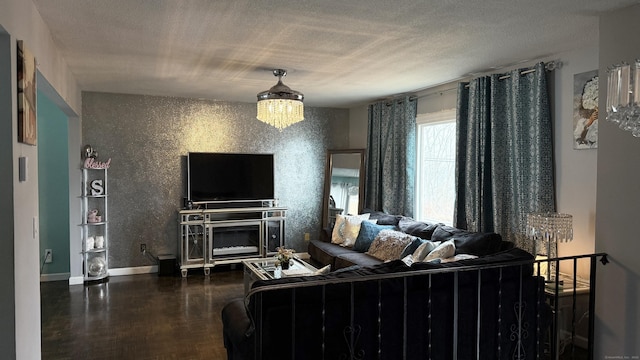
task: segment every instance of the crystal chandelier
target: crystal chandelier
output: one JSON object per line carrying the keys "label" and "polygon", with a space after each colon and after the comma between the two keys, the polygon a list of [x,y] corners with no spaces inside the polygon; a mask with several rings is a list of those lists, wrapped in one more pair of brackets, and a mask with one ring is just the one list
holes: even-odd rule
{"label": "crystal chandelier", "polygon": [[606,107],[607,112],[606,119],[616,124],[623,130],[631,132],[634,137],[640,137],[640,60],[636,60],[634,65],[623,63],[618,65],[614,65],[608,68],[607,96]]}
{"label": "crystal chandelier", "polygon": [[282,77],[286,75],[286,70],[282,69],[274,69],[273,74],[278,77],[278,83],[268,90],[261,92],[257,95],[257,119],[277,128],[281,131],[285,128],[300,121],[304,120],[304,115],[303,94],[290,88],[282,83]]}

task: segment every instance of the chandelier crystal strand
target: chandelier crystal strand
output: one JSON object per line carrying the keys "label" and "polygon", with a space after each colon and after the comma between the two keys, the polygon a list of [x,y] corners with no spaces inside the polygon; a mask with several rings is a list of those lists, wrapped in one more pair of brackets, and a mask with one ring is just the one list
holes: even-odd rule
{"label": "chandelier crystal strand", "polygon": [[640,137],[640,59],[636,59],[634,65],[632,69],[632,75],[633,81],[631,90],[632,94],[632,112],[630,116],[634,117],[633,118],[633,124],[632,135],[635,137]]}
{"label": "chandelier crystal strand", "polygon": [[619,120],[618,116],[617,109],[618,104],[616,103],[618,96],[617,94],[618,90],[618,79],[619,67],[615,65],[609,68],[607,73],[608,77],[607,86],[607,97],[606,101],[607,105],[606,109],[607,113],[606,119],[614,123],[618,124]]}
{"label": "chandelier crystal strand", "polygon": [[628,131],[632,131],[632,123],[630,111],[629,102],[630,94],[629,96],[630,82],[630,65],[625,63],[621,66],[620,77],[620,81],[619,85],[620,89],[619,98],[620,107],[621,119],[619,126],[622,130]]}

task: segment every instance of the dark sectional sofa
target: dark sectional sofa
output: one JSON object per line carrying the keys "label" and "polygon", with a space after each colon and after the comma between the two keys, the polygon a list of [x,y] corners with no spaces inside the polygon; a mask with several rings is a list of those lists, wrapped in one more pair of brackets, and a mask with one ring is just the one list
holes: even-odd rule
{"label": "dark sectional sofa", "polygon": [[[398,215],[391,215],[375,211],[369,211],[370,219],[376,220],[378,225],[387,225],[420,239],[443,242],[453,239],[456,249],[456,254],[467,254],[479,256],[486,256],[513,248],[513,243],[503,240],[499,234],[493,233],[483,233],[471,232],[442,224],[433,224],[417,221],[413,219]],[[374,266],[384,262],[364,252],[331,243],[331,229],[325,229],[322,233],[321,239],[309,241],[308,250],[311,263],[318,267],[328,265],[334,270],[345,268],[355,265],[366,266]],[[408,254],[419,245],[418,241],[407,248]]]}
{"label": "dark sectional sofa", "polygon": [[544,299],[544,280],[533,273],[533,255],[504,242],[495,234],[478,234],[439,225],[429,229],[432,239],[451,233],[459,251],[480,254],[479,258],[439,264],[422,262],[409,266],[400,260],[382,262],[363,253],[333,245],[325,241],[311,242],[309,251],[315,264],[331,264],[336,270],[326,275],[295,277],[255,282],[246,298],[230,302],[222,311],[224,341],[229,359],[470,359],[534,359],[542,355],[550,314]]}

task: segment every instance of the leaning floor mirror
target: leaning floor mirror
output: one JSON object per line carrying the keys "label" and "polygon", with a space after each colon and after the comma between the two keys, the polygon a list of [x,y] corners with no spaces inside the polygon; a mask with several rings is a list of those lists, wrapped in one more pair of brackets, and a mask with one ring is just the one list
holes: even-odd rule
{"label": "leaning floor mirror", "polygon": [[322,217],[323,215],[323,220],[322,224],[323,228],[332,228],[337,215],[357,214],[361,212],[364,200],[364,149],[348,149],[346,150],[328,150],[327,155],[327,162],[325,176]]}

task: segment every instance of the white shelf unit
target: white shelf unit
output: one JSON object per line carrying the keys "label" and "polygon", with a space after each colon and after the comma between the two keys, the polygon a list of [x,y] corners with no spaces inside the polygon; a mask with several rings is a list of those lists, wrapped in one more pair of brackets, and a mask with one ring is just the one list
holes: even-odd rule
{"label": "white shelf unit", "polygon": [[[81,207],[82,220],[80,225],[81,229],[82,252],[84,281],[86,282],[104,280],[108,279],[108,272],[109,268],[108,263],[108,228],[109,224],[108,205],[108,169],[94,169],[82,168],[82,182]],[[97,210],[97,214],[101,219],[91,218],[89,214],[92,210]]]}
{"label": "white shelf unit", "polygon": [[241,263],[243,260],[271,256],[275,254],[278,247],[284,246],[284,226],[287,208],[273,206],[255,207],[226,207],[211,209],[183,210],[179,211],[180,233],[180,267],[183,278],[187,276],[188,269],[203,268],[205,275],[209,275],[211,267],[220,264]]}

